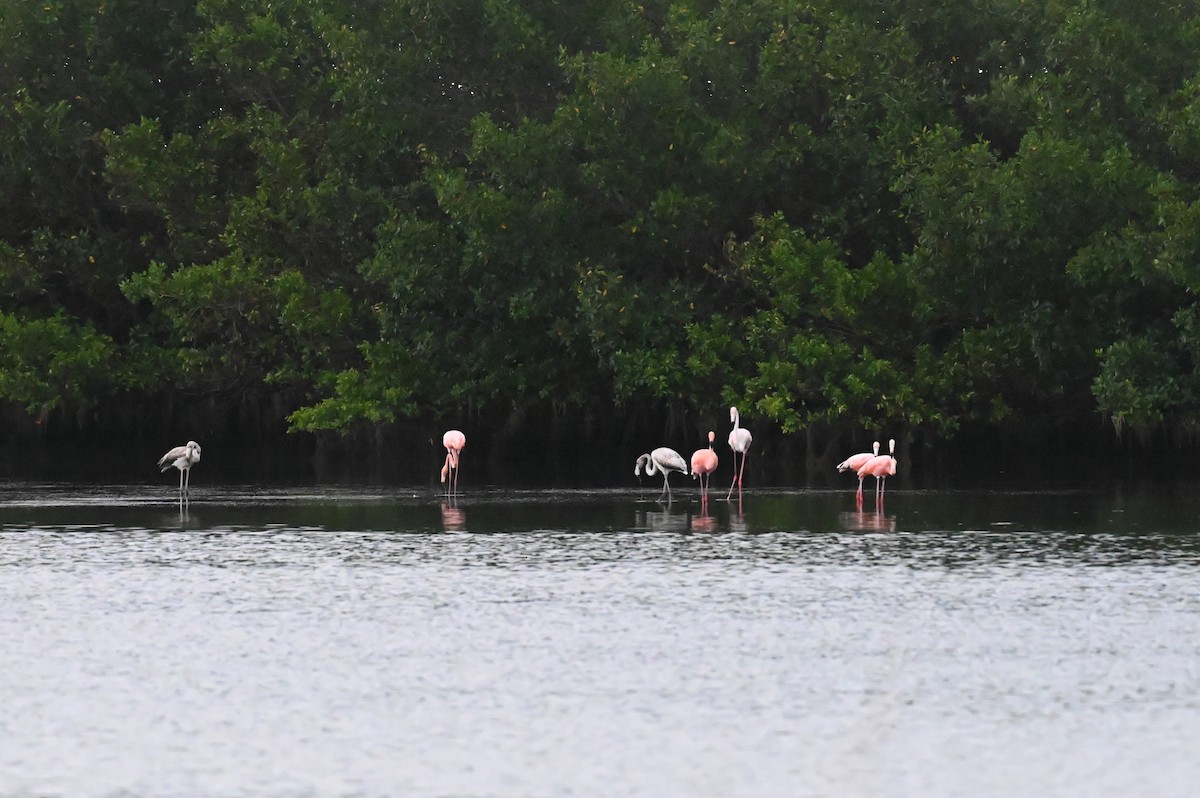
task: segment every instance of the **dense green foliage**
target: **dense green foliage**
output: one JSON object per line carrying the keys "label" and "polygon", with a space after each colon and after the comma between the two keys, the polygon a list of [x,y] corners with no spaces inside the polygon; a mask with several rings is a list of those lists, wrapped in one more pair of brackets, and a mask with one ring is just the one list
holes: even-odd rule
{"label": "dense green foliage", "polygon": [[820,431],[828,442],[880,427],[933,439],[971,428],[1108,417],[1121,429],[1192,435],[1200,426],[1200,16],[1190,2],[763,0],[700,3],[296,0],[0,1],[0,401],[42,423],[192,396],[253,405],[303,431],[416,419],[474,418],[520,426],[534,407],[584,430],[595,418],[713,419],[729,404],[785,433]]}

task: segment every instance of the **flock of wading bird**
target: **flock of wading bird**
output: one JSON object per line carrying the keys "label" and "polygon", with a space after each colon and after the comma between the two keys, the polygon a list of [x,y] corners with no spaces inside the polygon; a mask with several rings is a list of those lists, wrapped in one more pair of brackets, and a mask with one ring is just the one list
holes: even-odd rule
{"label": "flock of wading bird", "polygon": [[[879,455],[879,441],[874,442],[873,451],[853,455],[837,465],[838,472],[854,471],[859,479],[855,502],[861,507],[863,500],[863,482],[869,475],[876,479],[876,504],[881,503],[885,488],[885,479],[897,473],[897,461],[894,456],[895,439],[889,441],[889,455]],[[669,475],[673,472],[688,473],[688,462],[676,451],[668,447],[660,447],[638,457],[635,466],[635,476],[640,476],[643,470],[649,476],[661,471],[663,478],[663,491],[659,497],[660,502],[664,497],[669,501],[673,498],[669,483]],[[739,413],[736,407],[730,407],[730,419],[733,426],[728,437],[728,443],[733,453],[733,479],[725,500],[730,500],[735,487],[741,495],[746,458],[753,440],[750,430],[741,426]],[[708,500],[709,482],[718,465],[718,457],[713,447],[715,433],[711,430],[708,434],[709,445],[707,449],[698,449],[692,455],[690,463],[692,477],[699,480],[702,506]]]}
{"label": "flock of wading bird", "polygon": [[[837,465],[838,472],[853,471],[859,478],[856,500],[861,507],[863,500],[863,482],[867,476],[875,477],[876,504],[882,501],[886,477],[896,474],[895,439],[889,441],[889,455],[879,455],[879,441],[874,442],[873,451],[855,454]],[[668,447],[660,447],[637,457],[634,474],[640,478],[643,468],[648,476],[658,473],[663,474],[663,490],[658,499],[673,500],[668,477],[673,471],[688,475],[689,463],[676,451]],[[741,495],[745,463],[753,438],[749,430],[741,426],[737,407],[730,407],[730,419],[733,426],[727,441],[733,453],[734,476],[726,500],[730,500],[735,487]],[[190,469],[201,459],[201,446],[193,440],[184,445],[172,448],[157,462],[162,472],[172,467],[178,468],[180,477],[179,490],[181,499],[190,493]],[[467,440],[460,430],[449,430],[442,435],[446,456],[439,477],[448,494],[457,494],[460,459]],[[691,476],[699,481],[702,504],[707,503],[711,476],[716,471],[719,460],[714,448],[715,432],[708,431],[708,448],[695,450],[690,459]]]}

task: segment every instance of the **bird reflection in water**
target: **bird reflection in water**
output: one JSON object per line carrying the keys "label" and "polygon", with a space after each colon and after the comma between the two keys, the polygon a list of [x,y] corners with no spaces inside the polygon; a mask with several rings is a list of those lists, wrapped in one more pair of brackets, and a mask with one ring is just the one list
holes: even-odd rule
{"label": "bird reflection in water", "polygon": [[884,515],[881,507],[872,513],[861,510],[853,512],[844,512],[840,514],[839,520],[843,528],[852,531],[878,531],[895,532],[897,527],[897,520],[895,515]]}
{"label": "bird reflection in water", "polygon": [[461,531],[465,529],[466,519],[465,512],[457,507],[455,503],[447,503],[443,502],[441,506],[441,511],[443,528],[448,531]]}
{"label": "bird reflection in water", "polygon": [[729,523],[731,531],[739,533],[744,533],[748,531],[748,526],[745,515],[741,491],[739,491],[736,503],[736,512],[732,501],[730,504],[730,519]]}
{"label": "bird reflection in water", "polygon": [[708,513],[708,499],[705,495],[701,500],[699,515],[690,515],[690,527],[693,532],[711,532],[716,530],[717,526],[717,519]]}
{"label": "bird reflection in water", "polygon": [[689,515],[683,512],[672,512],[669,508],[658,512],[637,511],[635,524],[637,528],[655,532],[686,532],[689,528]]}
{"label": "bird reflection in water", "polygon": [[168,511],[163,512],[159,521],[159,528],[164,531],[187,531],[192,524],[190,516],[190,502],[187,498],[183,498],[178,502],[176,514]]}

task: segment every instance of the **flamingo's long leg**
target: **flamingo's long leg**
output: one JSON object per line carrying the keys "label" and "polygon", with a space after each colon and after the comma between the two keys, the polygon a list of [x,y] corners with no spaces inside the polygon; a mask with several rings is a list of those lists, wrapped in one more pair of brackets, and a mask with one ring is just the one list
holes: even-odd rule
{"label": "flamingo's long leg", "polygon": [[[739,495],[741,491],[741,471],[738,470],[737,457],[738,452],[734,451],[734,464],[735,468],[734,473],[734,478],[727,496],[727,501],[731,498],[734,487],[739,487]],[[744,451],[741,457],[741,469],[744,470],[746,454]]]}

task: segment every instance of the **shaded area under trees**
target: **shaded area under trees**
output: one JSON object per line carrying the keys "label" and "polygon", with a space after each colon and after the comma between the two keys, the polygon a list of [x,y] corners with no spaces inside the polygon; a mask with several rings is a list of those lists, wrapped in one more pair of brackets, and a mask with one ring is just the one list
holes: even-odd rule
{"label": "shaded area under trees", "polygon": [[962,2],[537,3],[485,0],[457,4],[199,0],[158,3],[0,0],[0,425],[13,441],[92,435],[279,440],[308,457],[321,450],[423,451],[429,427],[462,426],[492,464],[628,454],[651,441],[698,447],[735,403],[792,476],[803,479],[878,437],[901,437],[904,457],[989,443],[1143,448],[1190,445],[1200,424],[1200,307],[1200,17],[1189,4]]}

